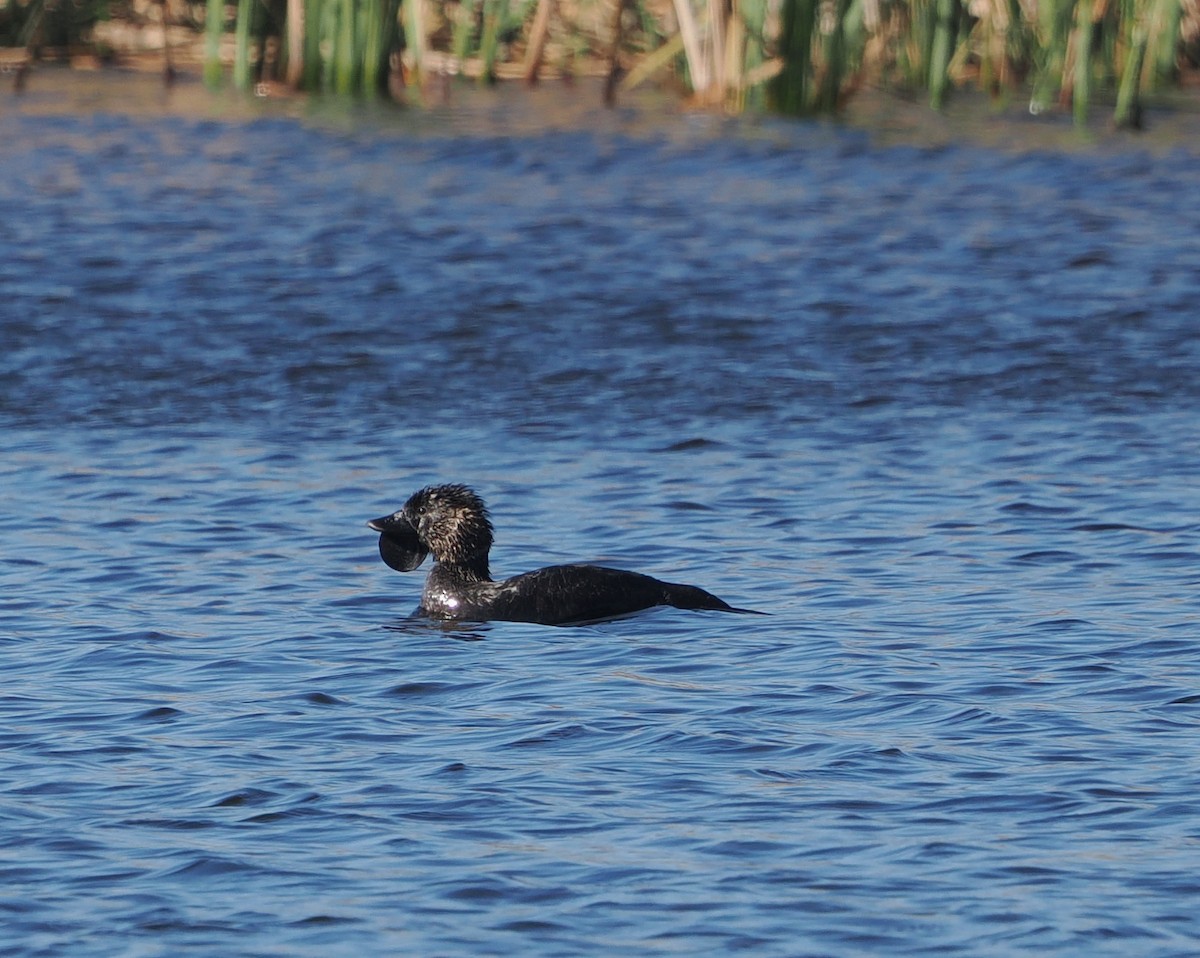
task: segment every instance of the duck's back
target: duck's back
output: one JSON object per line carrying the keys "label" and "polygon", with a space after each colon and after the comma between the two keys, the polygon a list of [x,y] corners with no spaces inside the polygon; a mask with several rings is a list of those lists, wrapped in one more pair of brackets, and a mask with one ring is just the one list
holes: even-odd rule
{"label": "duck's back", "polygon": [[490,618],[557,625],[582,623],[616,618],[661,605],[669,605],[685,609],[704,609],[736,611],[721,599],[697,587],[667,583],[643,574],[593,565],[568,564],[546,567],[496,583]]}

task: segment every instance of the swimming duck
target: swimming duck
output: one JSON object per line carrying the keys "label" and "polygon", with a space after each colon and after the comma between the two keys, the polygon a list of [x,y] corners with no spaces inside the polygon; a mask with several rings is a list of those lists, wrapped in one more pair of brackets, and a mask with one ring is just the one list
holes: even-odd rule
{"label": "swimming duck", "polygon": [[411,496],[399,511],[367,522],[368,527],[380,533],[379,550],[384,563],[401,573],[416,570],[430,553],[435,563],[428,576],[417,613],[439,619],[477,621],[498,620],[567,625],[609,620],[661,605],[685,609],[746,613],[754,611],[736,608],[699,587],[665,582],[639,573],[593,565],[571,564],[550,566],[495,582],[490,576],[488,557],[493,541],[493,528],[484,501],[464,484],[426,486]]}

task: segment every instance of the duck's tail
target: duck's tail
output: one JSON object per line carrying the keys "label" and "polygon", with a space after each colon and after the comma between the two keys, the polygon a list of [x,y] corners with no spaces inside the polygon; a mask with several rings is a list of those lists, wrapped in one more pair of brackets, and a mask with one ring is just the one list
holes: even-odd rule
{"label": "duck's tail", "polygon": [[698,587],[680,584],[664,583],[664,590],[667,604],[681,609],[692,610],[710,610],[743,614],[755,614],[762,615],[769,614],[755,610],[733,607],[718,597]]}

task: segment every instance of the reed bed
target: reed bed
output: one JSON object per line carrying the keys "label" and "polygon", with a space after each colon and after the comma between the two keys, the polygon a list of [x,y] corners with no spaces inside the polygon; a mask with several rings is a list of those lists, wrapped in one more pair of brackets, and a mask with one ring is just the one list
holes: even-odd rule
{"label": "reed bed", "polygon": [[19,50],[35,55],[43,51],[57,55],[82,49],[86,44],[89,32],[93,24],[108,12],[102,0],[0,0],[0,49]]}
{"label": "reed bed", "polygon": [[[399,19],[401,0],[233,0],[232,5],[208,2],[205,24],[205,78],[212,86],[224,83],[227,73],[235,86],[246,90],[279,80],[298,89],[346,95],[374,95],[386,92],[391,60],[402,45],[403,34]],[[225,39],[233,33],[232,57]]]}
{"label": "reed bed", "polygon": [[[973,84],[996,97],[1028,96],[1030,111],[1071,110],[1078,124],[1086,123],[1097,99],[1110,102],[1115,124],[1137,125],[1144,94],[1174,82],[1199,49],[1200,0],[291,0],[287,14],[302,14],[302,28],[289,24],[284,53],[292,80],[302,87],[348,93],[384,89],[388,73],[417,89],[433,75],[467,73],[489,82],[509,63],[531,83],[548,68],[568,73],[590,70],[608,75],[610,97],[655,77],[670,78],[698,102],[735,111],[764,102],[780,112],[799,115],[835,112],[864,82],[927,97],[932,108],[941,108],[954,90]],[[255,74],[254,50],[262,50],[267,19],[255,14],[264,0],[237,0],[234,82],[245,87]]]}
{"label": "reed bed", "polygon": [[[834,113],[865,83],[924,98],[938,110],[956,90],[973,85],[1001,101],[1027,97],[1030,112],[1070,111],[1082,126],[1104,102],[1115,125],[1137,126],[1146,94],[1176,83],[1200,62],[1200,0],[233,0],[208,3],[205,16],[205,76],[214,85],[229,77],[239,89],[274,80],[302,89],[361,95],[420,91],[439,76],[468,75],[484,82],[515,75],[534,83],[543,73],[604,75],[609,99],[650,80],[675,84],[698,104],[733,111],[764,105],[794,115]],[[27,47],[85,40],[88,21],[106,16],[111,0],[0,0],[0,46]],[[165,15],[173,0],[155,0]]]}

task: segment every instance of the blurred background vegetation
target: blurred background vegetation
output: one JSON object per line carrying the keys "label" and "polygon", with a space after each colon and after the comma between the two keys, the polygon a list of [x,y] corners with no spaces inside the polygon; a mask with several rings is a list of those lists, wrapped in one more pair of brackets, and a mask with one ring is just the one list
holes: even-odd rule
{"label": "blurred background vegetation", "polygon": [[1190,84],[1200,57],[1200,0],[234,0],[228,3],[181,0],[0,0],[0,67],[18,72],[37,59],[111,60],[158,56],[169,78],[181,63],[196,63],[210,83],[262,90],[272,85],[353,95],[417,96],[425,88],[463,76],[482,82],[511,77],[533,82],[545,76],[602,75],[608,100],[644,82],[670,85],[699,105],[731,111],[765,107],[795,115],[836,112],[864,83],[926,100],[936,110],[956,88],[975,87],[998,99],[1027,98],[1031,112],[1071,109],[1080,124],[1101,103],[1116,125],[1139,125],[1143,98],[1153,91]]}

